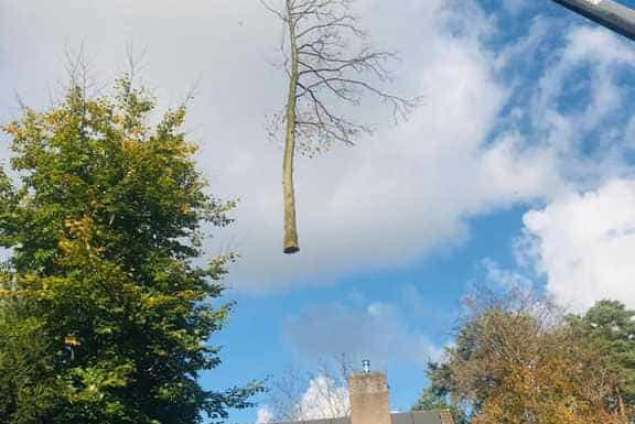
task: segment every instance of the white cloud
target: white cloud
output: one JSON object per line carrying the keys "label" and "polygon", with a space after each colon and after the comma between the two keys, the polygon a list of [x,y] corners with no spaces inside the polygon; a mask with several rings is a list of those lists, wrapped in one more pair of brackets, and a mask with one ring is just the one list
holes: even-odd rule
{"label": "white cloud", "polygon": [[[364,0],[359,3],[379,45],[401,49],[403,60],[397,89],[424,93],[425,105],[406,123],[395,128],[382,124],[376,136],[350,149],[340,149],[312,160],[299,159],[296,169],[299,230],[302,252],[294,258],[281,254],[282,220],[280,178],[281,150],[265,140],[264,116],[283,105],[285,76],[267,64],[275,57],[281,27],[253,0],[193,0],[177,6],[175,0],[129,2],[122,0],[107,2],[24,0],[3,6],[0,79],[0,119],[16,113],[11,100],[16,89],[28,104],[45,105],[61,79],[64,47],[77,47],[82,40],[100,79],[107,80],[125,61],[125,44],[130,41],[147,50],[144,77],[169,104],[179,101],[191,82],[202,77],[189,121],[191,137],[201,142],[200,165],[218,193],[241,198],[236,225],[216,237],[212,248],[229,247],[238,249],[243,257],[231,274],[234,288],[258,292],[313,281],[327,282],[351,270],[394,266],[438,248],[452,247],[469,237],[468,218],[562,191],[562,170],[571,168],[571,155],[562,155],[564,140],[570,140],[580,119],[572,119],[553,108],[568,65],[556,66],[553,72],[542,77],[533,105],[533,122],[549,122],[549,144],[527,147],[527,135],[515,127],[491,140],[512,89],[498,74],[515,55],[527,55],[549,31],[535,30],[532,43],[503,52],[504,60],[481,40],[492,32],[494,23],[473,1],[460,1],[460,6],[440,0],[404,1],[401,8],[382,0]],[[608,34],[582,29],[572,34],[563,62],[599,57],[598,72],[629,59],[630,51]],[[598,88],[584,115],[601,118],[624,102],[611,78]],[[589,169],[613,175],[619,167],[613,157]],[[376,110],[364,110],[371,117],[380,116]]]}
{"label": "white cloud", "polygon": [[[383,267],[406,261],[435,247],[451,245],[467,238],[467,217],[543,193],[543,187],[553,187],[553,176],[545,166],[540,155],[525,157],[525,152],[508,137],[487,148],[484,144],[506,99],[506,91],[493,72],[488,52],[477,41],[490,25],[471,1],[461,9],[451,9],[440,0],[408,3],[399,9],[377,1],[361,1],[379,43],[401,48],[404,59],[400,88],[425,93],[425,104],[408,123],[393,129],[384,125],[373,139],[365,140],[354,148],[339,150],[313,160],[299,160],[296,172],[301,254],[293,258],[281,254],[281,227],[280,148],[267,142],[263,125],[265,114],[280,107],[284,98],[285,77],[267,64],[275,56],[280,27],[256,2],[246,0],[211,2],[198,0],[174,7],[173,2],[101,2],[91,5],[73,0],[52,5],[44,0],[26,0],[7,9],[7,39],[14,44],[1,47],[12,52],[7,67],[16,71],[3,71],[1,98],[10,98],[15,87],[29,103],[46,104],[48,89],[59,81],[61,61],[65,45],[76,46],[82,39],[96,69],[111,72],[113,65],[123,63],[125,42],[132,40],[139,46],[147,46],[145,79],[160,88],[157,94],[175,102],[199,74],[203,77],[189,122],[193,136],[203,144],[199,162],[219,192],[241,197],[236,225],[216,239],[214,246],[236,247],[243,257],[232,273],[234,287],[245,290],[266,290],[321,276],[323,281],[362,266]],[[470,20],[470,31],[452,37],[444,25]],[[378,116],[376,111],[368,110],[369,116]],[[514,165],[522,158],[524,167]],[[399,29],[389,22],[400,22]]]}
{"label": "white cloud", "polygon": [[361,363],[361,359],[370,359],[374,368],[383,369],[390,363],[409,363],[422,366],[429,360],[438,358],[442,350],[426,337],[423,330],[412,326],[406,316],[406,312],[400,305],[383,302],[366,302],[361,304],[353,303],[338,303],[315,305],[304,310],[298,315],[287,320],[284,331],[291,348],[298,352],[300,357],[317,359],[325,357],[335,357],[343,354],[355,363]]}
{"label": "white cloud", "polygon": [[269,408],[265,406],[258,409],[257,414],[256,424],[268,424],[273,422],[274,416],[270,409]]}
{"label": "white cloud", "polygon": [[[245,260],[237,269],[245,284],[253,289],[285,284],[299,276],[320,276],[323,282],[331,276],[363,266],[378,267],[395,265],[442,246],[446,248],[462,241],[469,235],[465,218],[539,196],[557,188],[560,183],[549,154],[524,148],[514,135],[502,137],[489,145],[485,144],[507,97],[506,89],[498,80],[485,50],[476,42],[481,33],[469,34],[463,38],[452,37],[442,29],[446,10],[436,10],[432,2],[419,7],[409,16],[392,16],[396,20],[416,19],[418,23],[404,23],[405,28],[426,28],[414,30],[421,46],[405,45],[411,58],[409,77],[418,81],[426,98],[425,105],[405,124],[395,129],[385,128],[374,138],[351,149],[338,151],[312,161],[299,161],[297,180],[300,234],[303,251],[300,257],[286,258],[279,254],[280,229],[279,175],[276,166],[271,174],[261,169],[258,199],[245,197],[243,220],[261,223],[249,234],[237,235]],[[470,27],[478,29],[489,24],[476,20]],[[263,160],[277,164],[277,152]],[[267,271],[253,275],[254,268]],[[248,169],[241,169],[242,175],[249,175]]]}
{"label": "white cloud", "polygon": [[[627,141],[612,131],[611,127],[626,125],[627,121],[612,121],[620,110],[633,107],[630,101],[633,91],[618,80],[625,70],[635,68],[635,49],[607,31],[585,27],[576,27],[566,34],[566,47],[554,53],[554,62],[548,64],[539,80],[530,104],[530,116],[533,136],[536,142],[548,147],[561,158],[558,164],[559,171],[576,183],[588,180],[597,182],[597,178],[609,178],[623,172],[622,147]],[[583,143],[591,137],[593,144],[603,148],[593,150],[591,156],[582,153],[585,149]],[[599,128],[604,128],[600,136],[593,133]]]}
{"label": "white cloud", "polygon": [[329,374],[319,374],[312,376],[306,380],[299,376],[295,376],[293,381],[285,382],[284,387],[274,387],[271,392],[273,408],[267,405],[259,409],[257,424],[266,424],[274,422],[297,422],[308,420],[326,419],[350,416],[350,403],[347,384],[344,376],[333,377],[329,370]]}
{"label": "white cloud", "polygon": [[485,273],[484,280],[485,286],[491,285],[495,288],[501,289],[505,291],[512,291],[517,290],[530,291],[535,288],[535,283],[530,277],[519,272],[517,270],[504,268],[498,263],[490,259],[485,259],[480,263]]}
{"label": "white cloud", "polygon": [[562,197],[541,210],[534,210],[527,213],[524,218],[526,238],[525,246],[529,245],[538,271],[547,276],[547,289],[560,303],[578,310],[591,306],[595,301],[605,298],[617,299],[635,308],[635,262],[632,257],[635,250],[635,180],[620,179],[611,181],[594,191]]}
{"label": "white cloud", "polygon": [[328,377],[320,375],[310,381],[307,390],[301,397],[297,410],[299,410],[295,420],[308,420],[333,418],[347,416],[350,410],[350,404],[347,386],[338,386],[335,381]]}
{"label": "white cloud", "polygon": [[[579,27],[567,32],[565,48],[553,52],[553,59],[542,74],[528,104],[530,114],[519,113],[518,123],[529,125],[530,129],[520,133],[531,139],[534,151],[548,159],[566,182],[544,198],[547,205],[544,209],[530,211],[524,216],[525,236],[519,239],[516,248],[519,264],[532,266],[546,277],[547,289],[560,303],[577,310],[584,309],[603,297],[617,298],[633,306],[635,295],[630,277],[635,269],[630,252],[634,246],[630,231],[635,215],[632,168],[623,155],[625,151],[632,148],[632,113],[623,113],[634,109],[631,100],[634,91],[620,81],[625,71],[635,68],[635,50],[605,30]],[[500,282],[527,285],[531,284],[525,275],[500,269],[493,263],[485,263],[489,277]]]}

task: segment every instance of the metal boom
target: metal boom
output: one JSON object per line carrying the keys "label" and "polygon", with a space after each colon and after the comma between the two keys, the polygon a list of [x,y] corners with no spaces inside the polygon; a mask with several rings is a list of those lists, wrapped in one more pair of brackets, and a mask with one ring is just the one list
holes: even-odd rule
{"label": "metal boom", "polygon": [[552,0],[555,2],[579,14],[616,32],[634,41],[635,41],[635,10],[629,7],[612,0]]}

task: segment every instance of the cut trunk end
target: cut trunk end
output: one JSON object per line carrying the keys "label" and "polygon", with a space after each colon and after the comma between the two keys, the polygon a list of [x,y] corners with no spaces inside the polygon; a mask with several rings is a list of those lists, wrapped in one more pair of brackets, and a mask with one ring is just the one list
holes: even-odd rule
{"label": "cut trunk end", "polygon": [[284,249],[284,253],[287,254],[292,254],[296,253],[300,251],[299,246],[295,245],[286,245]]}
{"label": "cut trunk end", "polygon": [[294,221],[290,221],[293,223],[291,228],[286,228],[285,231],[284,241],[283,248],[283,252],[286,254],[294,254],[300,251],[296,227]]}

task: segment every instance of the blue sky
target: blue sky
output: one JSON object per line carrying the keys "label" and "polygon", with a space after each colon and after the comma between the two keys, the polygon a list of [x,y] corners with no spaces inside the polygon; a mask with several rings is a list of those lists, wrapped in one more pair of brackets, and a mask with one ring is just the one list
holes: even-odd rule
{"label": "blue sky", "polygon": [[[380,108],[365,106],[364,115],[379,124],[377,133],[349,149],[336,149],[315,159],[300,158],[296,167],[301,254],[291,257],[281,255],[280,146],[265,139],[266,116],[282,106],[286,80],[274,66],[281,27],[253,0],[193,0],[184,4],[175,0],[89,0],[0,0],[0,120],[5,121],[19,114],[16,94],[31,107],[44,108],[58,95],[65,78],[65,54],[84,45],[96,90],[126,68],[125,45],[133,43],[137,52],[143,52],[141,81],[154,89],[163,106],[179,103],[194,81],[198,83],[187,126],[191,138],[202,146],[197,161],[217,194],[241,199],[234,226],[214,236],[208,245],[209,254],[236,248],[243,257],[231,270],[226,299],[238,302],[228,327],[211,341],[223,346],[224,364],[202,378],[207,387],[218,388],[285,373],[290,366],[312,370],[320,360],[345,352],[356,364],[364,357],[388,372],[394,409],[409,409],[426,383],[423,369],[428,358],[437,358],[448,343],[461,310],[460,300],[475,285],[534,284],[568,309],[580,312],[602,297],[616,298],[635,308],[635,287],[630,279],[635,271],[635,86],[635,45],[545,0],[442,0],[416,1],[358,0],[359,11],[377,44],[402,52],[394,90],[424,94],[424,105],[406,122],[389,126]],[[232,413],[231,422],[254,423],[258,408]],[[8,158],[6,143],[0,149],[1,157]],[[635,8],[635,0],[622,2]]]}
{"label": "blue sky", "polygon": [[[298,354],[293,342],[289,337],[288,321],[316,307],[322,312],[335,310],[342,314],[351,313],[350,308],[359,313],[360,306],[350,298],[361,297],[365,306],[378,302],[395,305],[405,317],[398,323],[407,328],[412,337],[424,335],[437,347],[450,342],[460,307],[460,298],[465,294],[466,286],[482,277],[484,272],[481,262],[485,256],[496,259],[500,264],[513,264],[511,245],[522,222],[522,208],[514,209],[474,220],[471,227],[472,237],[470,241],[450,251],[416,259],[408,264],[379,272],[361,270],[340,276],[336,284],[327,287],[311,288],[264,296],[236,296],[237,309],[230,325],[217,340],[224,345],[227,359],[221,369],[213,372],[209,380],[219,387],[235,381],[236,375],[253,376],[276,376],[286,373],[291,366],[310,367],[316,365],[305,360],[307,352],[315,360],[327,359],[338,353],[337,349],[309,349]],[[392,358],[381,357],[379,366],[375,360],[372,365],[388,372],[392,391],[392,407],[404,411],[410,408],[425,384],[423,364],[428,357],[404,359],[403,354],[395,354]],[[373,352],[365,352],[354,349],[340,349],[344,353],[350,353],[358,363],[361,357],[373,357]],[[357,331],[355,320],[342,320],[349,328],[332,328],[333,333],[340,331],[350,334]],[[237,419],[249,422],[253,414],[236,414]],[[389,348],[399,351],[410,346],[394,345]],[[320,340],[326,344],[330,340],[321,333]],[[414,301],[420,310],[413,310],[410,300]],[[244,342],[247,333],[249,342]]]}

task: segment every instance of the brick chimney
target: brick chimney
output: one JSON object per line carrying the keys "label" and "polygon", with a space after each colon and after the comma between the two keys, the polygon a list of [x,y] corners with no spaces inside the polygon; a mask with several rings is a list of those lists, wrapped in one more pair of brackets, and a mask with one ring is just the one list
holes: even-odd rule
{"label": "brick chimney", "polygon": [[443,410],[439,412],[439,417],[440,419],[442,424],[454,424],[454,420],[452,415],[450,411],[447,410]]}
{"label": "brick chimney", "polygon": [[370,365],[368,361],[364,361],[364,372],[353,374],[349,377],[349,392],[351,411],[351,424],[391,424],[389,396],[389,391],[385,374],[377,372],[370,372]]}

